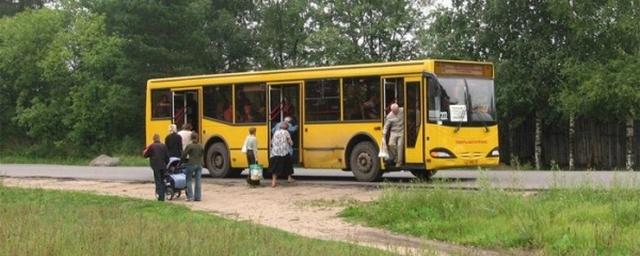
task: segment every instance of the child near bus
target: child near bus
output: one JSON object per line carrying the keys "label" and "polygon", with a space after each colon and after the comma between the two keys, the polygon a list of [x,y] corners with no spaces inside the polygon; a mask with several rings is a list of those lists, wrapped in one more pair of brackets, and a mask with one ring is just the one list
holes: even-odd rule
{"label": "child near bus", "polygon": [[257,164],[257,146],[256,129],[255,127],[251,127],[242,147],[241,151],[246,154],[249,171],[247,178],[247,182],[251,185],[254,186],[259,184],[259,180],[256,181],[252,180],[251,173],[251,165]]}
{"label": "child near bus", "polygon": [[249,166],[257,163],[257,148],[256,129],[255,127],[251,127],[250,129],[249,127],[249,133],[245,139],[244,143],[242,147],[242,152],[246,154],[247,158],[247,162]]}

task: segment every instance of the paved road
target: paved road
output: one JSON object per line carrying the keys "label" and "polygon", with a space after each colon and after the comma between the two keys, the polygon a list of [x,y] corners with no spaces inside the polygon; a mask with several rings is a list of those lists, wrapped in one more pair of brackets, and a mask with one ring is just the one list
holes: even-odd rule
{"label": "paved road", "polygon": [[[502,188],[530,190],[544,189],[554,186],[565,187],[586,184],[608,187],[617,184],[640,188],[640,172],[617,172],[611,171],[589,172],[583,171],[579,172],[523,171],[485,171],[481,172],[474,170],[453,170],[439,171],[430,182],[419,182],[408,172],[400,172],[388,173],[383,176],[386,182],[376,183],[367,183],[357,182],[351,173],[338,170],[316,169],[308,169],[298,168],[294,176],[300,184],[312,184],[346,186],[362,186],[377,187],[390,185],[395,186],[433,186],[438,185],[459,188],[476,188],[484,184]],[[77,166],[48,165],[10,164],[0,164],[0,176],[13,177],[32,177],[78,179],[142,182],[150,182],[152,178],[152,171],[146,167],[99,167]],[[205,177],[205,182],[216,183],[237,183],[244,182],[243,178],[225,179],[218,179]],[[204,173],[209,173],[205,169]]]}

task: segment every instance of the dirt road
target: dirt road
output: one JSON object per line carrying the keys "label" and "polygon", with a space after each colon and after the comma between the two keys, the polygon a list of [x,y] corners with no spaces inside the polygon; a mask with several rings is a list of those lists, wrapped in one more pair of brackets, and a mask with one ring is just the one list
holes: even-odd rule
{"label": "dirt road", "polygon": [[[187,202],[180,198],[171,202],[185,205],[194,209],[210,212],[237,220],[247,220],[255,223],[280,229],[308,237],[329,240],[339,240],[393,251],[400,254],[455,255],[502,255],[506,252],[488,251],[394,234],[386,231],[349,223],[336,215],[351,202],[358,201],[364,202],[374,200],[382,194],[381,190],[366,188],[300,184],[288,184],[274,188],[265,186],[254,188],[241,184],[203,184],[203,202]],[[59,179],[21,178],[4,178],[4,184],[8,186],[85,191],[101,194],[122,196],[153,200],[153,185],[149,183],[131,182],[115,182]]]}

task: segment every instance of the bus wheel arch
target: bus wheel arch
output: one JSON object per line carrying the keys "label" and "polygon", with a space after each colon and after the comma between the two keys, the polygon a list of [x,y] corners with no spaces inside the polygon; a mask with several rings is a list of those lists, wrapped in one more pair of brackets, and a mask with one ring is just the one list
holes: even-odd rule
{"label": "bus wheel arch", "polygon": [[[353,149],[358,143],[368,141],[374,144],[375,145],[375,140],[369,134],[363,133],[358,133],[350,139],[346,147],[344,152],[345,154],[344,159],[346,159],[346,166],[345,171],[350,171],[351,169],[350,163],[348,162],[353,152]],[[376,145],[375,148],[378,153],[379,149]]]}
{"label": "bus wheel arch", "polygon": [[205,149],[206,149],[205,156],[205,166],[209,171],[212,177],[219,178],[227,177],[231,175],[230,153],[228,149],[227,143],[220,137],[215,136],[207,141]]}
{"label": "bus wheel arch", "polygon": [[378,157],[378,148],[371,136],[364,134],[358,134],[351,139],[346,148],[346,159],[348,159],[348,167],[353,173],[357,180],[361,181],[370,182],[379,180],[381,178],[383,173],[380,166],[380,161]]}

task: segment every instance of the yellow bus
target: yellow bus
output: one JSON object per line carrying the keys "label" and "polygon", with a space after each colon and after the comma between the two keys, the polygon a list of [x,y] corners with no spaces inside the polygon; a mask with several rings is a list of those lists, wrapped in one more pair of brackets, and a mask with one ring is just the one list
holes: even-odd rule
{"label": "yellow bus", "polygon": [[[295,130],[291,131],[294,162],[298,167],[352,171],[358,181],[378,181],[384,172],[406,170],[421,178],[430,178],[438,169],[495,166],[499,164],[498,132],[494,90],[494,71],[491,63],[426,59],[414,61],[263,71],[150,79],[147,84],[146,99],[146,142],[151,143],[153,134],[167,135],[170,124],[182,125],[188,122],[199,135],[206,151],[204,165],[214,177],[237,176],[248,164],[241,147],[250,127],[257,128],[258,161],[267,168],[272,128],[286,117],[290,117]],[[383,146],[382,128],[391,103],[397,103],[402,111],[404,123],[404,135],[403,158],[386,161],[378,156]]]}

